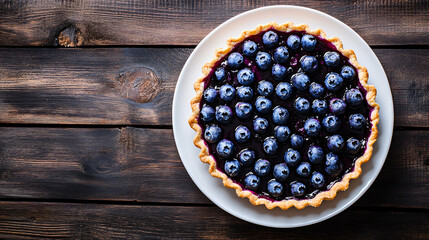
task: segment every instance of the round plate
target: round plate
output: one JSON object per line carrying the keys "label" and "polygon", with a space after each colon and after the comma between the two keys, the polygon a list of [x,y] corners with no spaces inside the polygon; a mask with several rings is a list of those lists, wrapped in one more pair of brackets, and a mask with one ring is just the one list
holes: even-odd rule
{"label": "round plate", "polygon": [[[172,114],[174,136],[180,157],[188,173],[196,185],[211,201],[224,210],[233,215],[246,221],[265,226],[283,228],[290,228],[308,225],[323,221],[343,211],[351,205],[362,196],[375,180],[383,165],[390,146],[393,129],[393,121],[394,117],[392,96],[388,80],[382,66],[374,53],[365,41],[352,29],[338,20],[324,13],[308,8],[293,6],[271,6],[248,11],[230,19],[219,26],[203,39],[190,56],[183,68],[178,80],[174,96]],[[194,146],[193,141],[196,132],[188,125],[188,119],[191,114],[190,100],[196,95],[192,84],[202,76],[202,66],[213,58],[216,49],[226,47],[227,38],[240,36],[242,31],[254,29],[261,24],[265,24],[274,21],[279,24],[290,21],[296,24],[305,23],[309,25],[311,29],[322,28],[329,37],[337,36],[342,40],[345,49],[351,48],[355,51],[359,63],[368,68],[369,76],[369,84],[374,85],[378,91],[376,100],[380,107],[379,137],[374,147],[373,156],[368,163],[363,164],[363,174],[357,179],[352,180],[347,191],[338,193],[337,197],[333,200],[325,201],[317,208],[310,207],[300,210],[293,208],[286,210],[279,209],[269,210],[262,206],[253,206],[248,199],[239,198],[234,191],[223,186],[221,179],[212,177],[208,171],[208,164],[202,163],[198,156],[200,149]]]}

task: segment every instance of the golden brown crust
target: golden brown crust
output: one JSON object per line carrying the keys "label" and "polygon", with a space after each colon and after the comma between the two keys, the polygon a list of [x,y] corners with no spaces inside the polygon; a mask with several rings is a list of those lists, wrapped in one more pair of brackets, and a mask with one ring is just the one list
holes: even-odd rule
{"label": "golden brown crust", "polygon": [[[227,48],[216,50],[215,55],[212,61],[204,65],[202,71],[204,75],[194,83],[194,88],[196,92],[196,96],[191,100],[192,114],[188,121],[191,127],[196,131],[196,135],[194,139],[194,144],[201,149],[199,156],[201,161],[209,164],[209,171],[212,176],[223,179],[223,183],[226,187],[235,189],[238,196],[244,198],[248,198],[253,205],[265,205],[269,210],[278,207],[285,210],[293,206],[299,210],[307,206],[319,207],[323,200],[330,200],[335,198],[338,191],[343,191],[348,188],[350,179],[356,179],[362,172],[361,165],[370,160],[373,149],[373,145],[377,139],[378,134],[377,125],[379,121],[379,106],[375,101],[376,91],[375,87],[367,84],[368,78],[367,69],[358,63],[355,54],[352,50],[342,49],[344,47],[338,37],[328,38],[322,29],[311,30],[308,25],[303,24],[299,25],[294,25],[291,21],[283,24],[271,23],[259,26],[253,30],[243,32],[239,38],[232,38],[227,41]],[[203,81],[210,73],[213,67],[219,59],[229,53],[236,44],[241,42],[246,38],[271,28],[285,32],[296,30],[301,31],[305,31],[310,34],[318,36],[333,43],[339,52],[348,57],[351,63],[358,71],[358,75],[361,85],[366,89],[367,93],[366,98],[369,105],[373,107],[370,118],[372,126],[371,133],[368,139],[365,152],[355,163],[354,171],[346,174],[341,181],[334,184],[329,190],[321,192],[311,199],[299,200],[293,200],[271,201],[264,198],[260,198],[252,192],[241,188],[241,186],[235,183],[224,173],[217,170],[215,159],[209,154],[209,150],[201,136],[202,136],[202,130],[198,123],[198,118],[200,109],[199,104],[201,100],[204,89]]]}

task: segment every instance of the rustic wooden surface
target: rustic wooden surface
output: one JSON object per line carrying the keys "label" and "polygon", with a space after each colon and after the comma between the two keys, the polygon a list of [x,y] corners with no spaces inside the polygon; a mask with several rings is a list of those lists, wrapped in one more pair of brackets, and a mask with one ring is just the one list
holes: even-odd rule
{"label": "rustic wooden surface", "polygon": [[[429,76],[429,2],[424,0],[402,1],[295,1],[208,1],[33,1],[5,1],[0,3],[0,239],[60,238],[89,239],[163,239],[167,238],[224,239],[235,238],[314,239],[429,239]],[[379,177],[365,195],[348,210],[322,223],[297,229],[273,229],[253,225],[233,217],[212,204],[198,189],[187,174],[177,153],[171,129],[171,104],[177,78],[185,61],[201,39],[220,23],[237,14],[257,7],[276,4],[296,4],[324,11],[351,26],[373,47],[388,76],[395,104],[395,130],[389,155]]]}

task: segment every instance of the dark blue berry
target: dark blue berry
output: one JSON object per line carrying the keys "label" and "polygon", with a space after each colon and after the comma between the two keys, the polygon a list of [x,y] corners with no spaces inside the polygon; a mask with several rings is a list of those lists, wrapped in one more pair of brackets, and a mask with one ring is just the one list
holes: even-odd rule
{"label": "dark blue berry", "polygon": [[307,34],[302,37],[301,42],[302,46],[305,51],[311,51],[315,49],[317,42],[317,38],[311,35]]}
{"label": "dark blue berry", "polygon": [[280,106],[278,106],[273,109],[272,118],[274,123],[279,125],[283,125],[286,124],[289,118],[289,113],[287,109]]}
{"label": "dark blue berry", "polygon": [[288,62],[289,54],[289,53],[286,47],[285,46],[281,46],[277,48],[276,49],[273,54],[274,60],[278,63],[282,64],[286,64]]}
{"label": "dark blue berry", "polygon": [[240,84],[245,85],[249,85],[253,83],[255,78],[254,74],[250,69],[246,68],[241,70],[240,70],[237,75],[237,79]]}
{"label": "dark blue berry", "polygon": [[238,88],[237,89],[237,94],[238,98],[242,101],[251,101],[253,97],[253,89],[250,87],[246,86],[242,86]]}
{"label": "dark blue berry", "polygon": [[256,64],[259,69],[263,70],[267,70],[271,67],[272,63],[273,62],[271,57],[268,53],[264,52],[258,52],[256,56]]}
{"label": "dark blue berry", "polygon": [[264,97],[258,97],[256,101],[255,100],[255,104],[256,110],[260,113],[267,113],[271,111],[272,107],[272,102],[268,99]]}
{"label": "dark blue berry", "polygon": [[330,100],[329,107],[332,113],[336,115],[341,115],[345,113],[346,109],[346,104],[342,99],[334,98]]}
{"label": "dark blue berry", "polygon": [[281,196],[283,193],[284,189],[282,184],[275,180],[271,180],[268,184],[267,186],[267,190],[270,195],[275,198]]}
{"label": "dark blue berry", "polygon": [[328,137],[327,142],[327,146],[330,151],[335,152],[339,152],[343,150],[345,146],[345,143],[343,137],[339,135],[335,135]]}
{"label": "dark blue berry", "polygon": [[277,140],[282,143],[286,142],[288,140],[290,133],[290,131],[288,127],[286,126],[278,126],[275,128],[275,132],[274,135]]}
{"label": "dark blue berry", "polygon": [[303,183],[295,181],[296,182],[292,182],[291,185],[290,190],[291,188],[291,194],[295,197],[300,197],[304,195],[306,191],[306,187]]}
{"label": "dark blue berry", "polygon": [[224,101],[232,101],[234,98],[236,94],[236,89],[230,85],[228,84],[226,84],[222,86],[219,91],[220,99]]}
{"label": "dark blue berry", "polygon": [[241,168],[239,162],[235,159],[231,160],[229,160],[225,162],[225,167],[224,165],[225,172],[228,176],[233,177],[235,177],[239,175]]}
{"label": "dark blue berry", "polygon": [[304,142],[304,140],[302,136],[301,135],[293,134],[291,137],[291,144],[292,148],[301,148],[303,146]]}
{"label": "dark blue berry", "polygon": [[307,162],[303,162],[297,167],[296,172],[297,174],[302,177],[307,177],[311,175],[311,164]]}
{"label": "dark blue berry", "polygon": [[244,63],[244,59],[242,55],[241,54],[237,52],[232,52],[228,57],[228,61],[227,59],[228,64],[232,69],[236,69],[240,68],[243,64]]}
{"label": "dark blue berry", "polygon": [[319,135],[319,134],[321,127],[320,123],[317,119],[313,118],[311,118],[307,120],[304,125],[304,129],[308,136],[314,137],[315,136]]}
{"label": "dark blue berry", "polygon": [[243,45],[243,51],[242,51],[244,56],[249,57],[255,57],[258,50],[258,47],[256,43],[252,41],[248,40],[249,41],[245,41]]}
{"label": "dark blue berry", "polygon": [[317,59],[313,56],[306,56],[308,55],[301,57],[300,62],[301,66],[304,71],[304,72],[311,73],[317,70],[319,64],[318,63]]}
{"label": "dark blue berry", "polygon": [[269,96],[273,93],[274,89],[274,87],[272,83],[268,81],[264,80],[258,83],[257,90],[258,94],[262,96]]}
{"label": "dark blue berry", "polygon": [[321,147],[313,145],[314,146],[310,146],[307,152],[307,155],[310,162],[314,164],[319,164],[323,161],[324,155],[323,149]]}
{"label": "dark blue berry", "polygon": [[236,114],[239,119],[246,119],[252,116],[252,106],[250,103],[244,102],[238,102],[235,106],[235,110]]}
{"label": "dark blue berry", "polygon": [[325,183],[325,179],[323,175],[322,174],[318,172],[314,172],[312,175],[311,180],[311,184],[314,188],[319,189],[323,187]]}
{"label": "dark blue berry", "polygon": [[275,155],[278,149],[278,145],[276,139],[273,137],[269,137],[264,140],[263,147],[264,152],[269,155]]}
{"label": "dark blue berry", "polygon": [[243,166],[248,166],[252,165],[256,158],[255,152],[251,150],[245,149],[240,152],[238,156],[238,159]]}
{"label": "dark blue berry", "polygon": [[327,101],[316,99],[315,99],[312,104],[312,109],[314,113],[318,115],[322,115],[326,114],[328,110],[328,106],[326,102]]}
{"label": "dark blue berry", "polygon": [[215,110],[213,108],[208,105],[204,105],[201,110],[200,119],[205,122],[208,122],[213,120],[215,116]]}
{"label": "dark blue berry", "polygon": [[347,140],[346,149],[347,153],[352,154],[350,155],[354,155],[356,154],[362,149],[362,145],[360,141],[355,138],[350,138]]}
{"label": "dark blue berry", "polygon": [[230,158],[233,154],[235,150],[234,144],[229,140],[227,139],[222,139],[217,145],[216,150],[219,156],[223,158]]}
{"label": "dark blue berry", "polygon": [[287,40],[287,46],[293,50],[297,50],[300,46],[301,41],[299,37],[296,35],[290,35]]}
{"label": "dark blue berry", "polygon": [[219,141],[221,139],[222,135],[222,131],[220,127],[216,125],[212,124],[214,125],[210,125],[205,129],[204,133],[204,137],[207,142],[211,143],[215,143]]}
{"label": "dark blue berry", "polygon": [[335,67],[339,65],[340,63],[340,55],[336,52],[326,52],[324,55],[324,61],[327,66],[331,67]]}
{"label": "dark blue berry", "polygon": [[290,171],[288,167],[285,163],[280,163],[276,165],[275,165],[273,170],[273,174],[276,179],[280,182],[284,182],[288,177],[290,173]]}
{"label": "dark blue berry", "polygon": [[245,126],[240,125],[240,126],[237,127],[235,131],[235,137],[236,141],[240,143],[244,143],[249,141],[251,137],[251,133],[249,129]]}
{"label": "dark blue berry", "polygon": [[216,101],[218,93],[216,89],[210,88],[209,88],[205,90],[203,94],[204,100],[207,102],[212,103]]}
{"label": "dark blue berry", "polygon": [[266,48],[272,48],[276,46],[278,42],[278,37],[277,33],[276,33],[272,31],[268,31],[263,35],[262,39],[263,43],[264,44]]}
{"label": "dark blue berry", "polygon": [[244,181],[244,184],[245,188],[251,190],[255,191],[259,188],[260,184],[260,178],[257,176],[253,174],[248,174],[250,175],[247,175]]}
{"label": "dark blue berry", "polygon": [[216,119],[219,123],[226,124],[233,120],[233,113],[230,107],[226,106],[227,105],[224,105],[216,107],[216,114],[215,112]]}
{"label": "dark blue berry", "polygon": [[325,172],[329,174],[332,177],[334,177],[339,176],[343,169],[343,165],[338,156],[333,153],[328,153],[326,156],[325,168]]}
{"label": "dark blue berry", "polygon": [[299,98],[298,97],[294,103],[294,106],[295,110],[302,114],[307,113],[310,111],[310,103],[307,99],[300,97]]}
{"label": "dark blue berry", "polygon": [[266,133],[268,129],[268,120],[264,119],[265,118],[257,117],[253,122],[254,131],[257,133]]}
{"label": "dark blue berry", "polygon": [[282,65],[278,64],[274,64],[272,68],[272,76],[275,80],[280,81],[285,79],[287,75],[287,69]]}
{"label": "dark blue berry", "polygon": [[227,74],[225,69],[223,68],[217,68],[215,72],[215,77],[217,81],[222,81],[226,79],[227,78]]}
{"label": "dark blue berry", "polygon": [[332,115],[327,115],[322,121],[322,125],[325,131],[329,133],[333,133],[338,131],[341,127],[341,123],[340,119],[336,116]]}
{"label": "dark blue berry", "polygon": [[354,78],[356,74],[355,70],[352,67],[348,66],[344,66],[341,71],[341,75],[346,81],[350,81],[350,80],[354,79]]}
{"label": "dark blue berry", "polygon": [[362,103],[364,99],[362,93],[356,88],[355,88],[348,90],[346,93],[346,100],[347,104],[353,107],[357,107],[358,106]]}
{"label": "dark blue berry", "polygon": [[309,87],[309,91],[310,95],[314,97],[315,98],[319,98],[323,97],[324,93],[324,88],[321,84],[314,82],[312,83],[311,83]]}
{"label": "dark blue berry", "polygon": [[291,80],[293,85],[296,89],[300,91],[304,91],[309,87],[310,83],[310,79],[305,73],[299,72],[301,73],[297,73],[291,76]]}
{"label": "dark blue berry", "polygon": [[343,83],[343,78],[337,73],[332,72],[328,74],[327,75],[324,82],[327,89],[334,92],[339,90],[342,87]]}
{"label": "dark blue berry", "polygon": [[281,100],[285,100],[289,99],[292,95],[293,90],[291,85],[290,84],[285,82],[280,82],[276,87],[276,94]]}
{"label": "dark blue berry", "polygon": [[294,167],[299,165],[301,158],[300,153],[297,151],[293,149],[289,149],[285,154],[284,156],[284,160],[287,165],[291,167]]}
{"label": "dark blue berry", "polygon": [[261,177],[265,177],[266,176],[270,173],[271,168],[271,164],[268,160],[262,159],[258,159],[260,160],[257,160],[254,166],[254,172],[257,176]]}
{"label": "dark blue berry", "polygon": [[351,128],[355,130],[359,130],[363,129],[366,124],[366,120],[364,116],[361,114],[351,114],[349,118],[349,124]]}

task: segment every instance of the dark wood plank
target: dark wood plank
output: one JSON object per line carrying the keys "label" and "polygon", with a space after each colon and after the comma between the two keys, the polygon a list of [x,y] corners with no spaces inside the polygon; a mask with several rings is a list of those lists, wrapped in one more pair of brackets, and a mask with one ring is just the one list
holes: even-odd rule
{"label": "dark wood plank", "polygon": [[[0,109],[4,110],[0,114],[0,123],[77,124],[162,125],[171,125],[171,105],[176,81],[183,66],[192,49],[139,48],[89,49],[0,49]],[[429,49],[377,49],[376,51],[387,73],[394,97],[396,126],[428,127],[429,107],[429,64],[427,60]],[[143,79],[150,83],[153,76],[144,72],[146,68],[153,71],[160,84],[145,88],[145,84],[138,85],[149,91],[135,92],[122,81],[136,81]],[[158,93],[153,99],[145,98],[154,92]],[[383,94],[383,90],[379,90],[378,94]]]}
{"label": "dark wood plank", "polygon": [[313,8],[330,14],[353,28],[372,45],[384,45],[429,44],[429,32],[427,26],[429,19],[429,4],[426,0],[403,1],[399,0],[387,1],[321,1],[302,2],[298,0],[288,1],[271,0],[262,2],[242,0],[203,1],[203,2],[193,0],[185,1],[107,1],[96,0],[88,1],[21,1],[1,1],[0,6],[0,45],[6,46],[52,46],[57,44],[59,39],[60,45],[67,46],[92,45],[157,45],[161,44],[176,45],[195,45],[214,28],[226,20],[242,12],[262,6],[282,4],[299,5]]}
{"label": "dark wood plank", "polygon": [[[195,186],[184,169],[176,150],[171,130],[153,129],[140,129],[128,127],[120,129],[85,129],[75,128],[71,129],[51,128],[0,128],[1,134],[0,147],[1,151],[0,182],[0,199],[19,198],[94,200],[181,203],[210,203]],[[427,180],[429,176],[428,167],[429,153],[427,149],[429,142],[429,131],[400,131],[395,133],[390,153],[382,172],[375,184],[358,205],[363,206],[386,206],[420,208],[429,208],[427,197],[421,193],[429,189],[429,184]]]}
{"label": "dark wood plank", "polygon": [[232,216],[215,206],[203,207],[161,206],[127,206],[88,204],[44,203],[23,203],[3,202],[0,206],[0,238],[5,239],[24,239],[45,237],[56,238],[89,239],[219,239],[284,239],[286,235],[288,239],[400,239],[429,239],[429,231],[427,227],[429,223],[429,214],[425,212],[401,212],[362,210],[351,209],[319,224],[293,229],[276,229],[255,225],[241,220]]}

